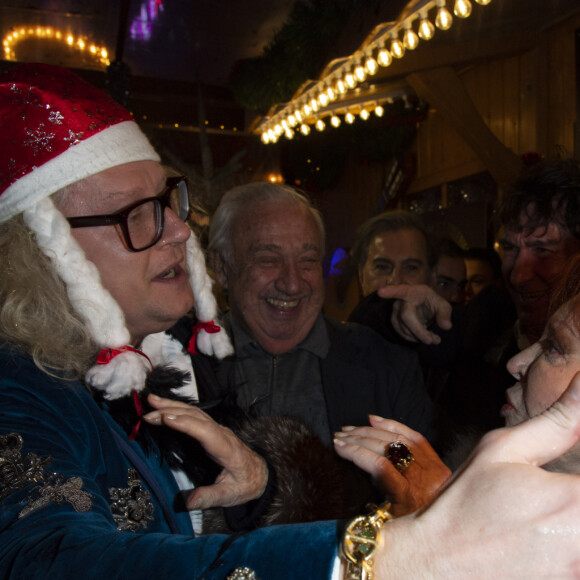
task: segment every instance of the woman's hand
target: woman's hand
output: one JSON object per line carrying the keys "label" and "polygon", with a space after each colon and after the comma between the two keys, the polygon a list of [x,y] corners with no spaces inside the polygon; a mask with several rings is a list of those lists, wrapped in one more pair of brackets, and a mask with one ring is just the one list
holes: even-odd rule
{"label": "woman's hand", "polygon": [[155,410],[145,415],[143,419],[151,424],[164,425],[186,434],[199,441],[211,458],[223,467],[214,484],[196,488],[189,496],[186,503],[188,509],[206,509],[212,507],[228,507],[245,503],[261,496],[265,490],[268,478],[268,471],[265,460],[248,447],[229,429],[217,423],[199,408],[180,402],[149,395],[148,402]]}
{"label": "woman's hand", "polygon": [[[387,499],[392,502],[391,513],[397,517],[413,512],[429,503],[451,476],[451,472],[442,461],[426,439],[419,433],[398,422],[375,416],[369,416],[372,427],[343,427],[342,432],[335,433],[335,449],[340,456],[354,462],[357,466],[371,474],[376,485],[387,495]],[[401,441],[409,448],[414,457],[414,461],[401,474],[384,455],[388,445],[395,441]]]}

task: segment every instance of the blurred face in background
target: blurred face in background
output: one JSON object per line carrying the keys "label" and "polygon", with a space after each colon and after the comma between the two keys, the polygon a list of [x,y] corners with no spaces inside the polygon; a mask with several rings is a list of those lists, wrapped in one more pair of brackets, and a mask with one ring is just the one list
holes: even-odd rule
{"label": "blurred face in background", "polygon": [[464,259],[460,257],[454,257],[445,255],[441,255],[438,260],[435,271],[436,282],[434,288],[439,295],[452,304],[461,304],[465,301],[466,267]]}
{"label": "blurred face in background", "polygon": [[580,240],[572,235],[557,222],[553,221],[546,226],[539,227],[530,232],[525,231],[518,232],[506,228],[499,242],[503,251],[502,271],[505,284],[516,306],[521,331],[531,342],[535,342],[541,335],[546,322],[549,303],[553,289],[557,284],[568,261],[572,256],[580,252]]}
{"label": "blurred face in background", "polygon": [[466,274],[465,299],[467,303],[472,300],[486,287],[496,282],[492,266],[484,260],[465,258]]}
{"label": "blurred face in background", "polygon": [[359,269],[359,278],[363,294],[365,296],[382,287],[390,285],[409,284],[425,284],[432,285],[433,279],[433,273],[428,264],[428,257],[427,243],[421,231],[413,228],[407,228],[399,230],[383,232],[375,236],[369,245],[367,256],[364,266]]}

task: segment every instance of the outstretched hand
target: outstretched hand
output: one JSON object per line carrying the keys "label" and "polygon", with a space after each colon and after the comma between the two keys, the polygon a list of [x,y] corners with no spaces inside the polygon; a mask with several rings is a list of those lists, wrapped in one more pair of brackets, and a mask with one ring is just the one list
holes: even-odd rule
{"label": "outstretched hand", "polygon": [[463,579],[473,577],[480,579],[576,579],[580,577],[580,476],[551,473],[538,467],[563,454],[580,439],[580,375],[576,375],[566,393],[544,413],[515,427],[492,431],[484,437],[470,458],[432,504],[414,515],[397,519],[384,526],[383,548],[377,552],[375,563],[376,579],[424,579],[424,571],[429,570],[428,578]]}
{"label": "outstretched hand", "polygon": [[196,488],[187,498],[186,505],[188,509],[206,509],[212,507],[229,507],[245,503],[262,495],[266,487],[268,476],[268,470],[265,460],[248,447],[229,429],[217,423],[199,408],[184,403],[149,395],[147,400],[156,410],[145,415],[143,419],[152,424],[165,425],[190,436],[198,441],[214,461],[223,467],[214,484]]}
{"label": "outstretched hand", "polygon": [[377,294],[383,298],[395,299],[391,320],[394,329],[404,339],[413,342],[422,342],[426,344],[439,344],[442,340],[438,335],[428,330],[428,326],[435,323],[443,330],[451,329],[451,316],[452,306],[427,285],[391,285],[378,289]]}
{"label": "outstretched hand", "polygon": [[[369,416],[371,427],[343,427],[343,431],[335,434],[335,448],[338,455],[353,462],[371,475],[378,488],[385,493],[391,504],[391,513],[397,517],[411,513],[429,503],[435,496],[441,487],[451,476],[451,472],[442,461],[426,439],[419,433],[396,421],[374,416]],[[415,459],[404,472],[400,473],[385,456],[385,450],[393,441],[400,441],[408,446]]]}

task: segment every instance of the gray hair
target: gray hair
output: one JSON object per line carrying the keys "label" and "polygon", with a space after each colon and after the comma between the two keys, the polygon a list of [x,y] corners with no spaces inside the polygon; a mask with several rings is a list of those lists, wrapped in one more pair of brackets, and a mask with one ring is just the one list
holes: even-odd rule
{"label": "gray hair", "polygon": [[265,182],[255,182],[235,187],[227,192],[223,197],[211,221],[209,233],[208,253],[220,255],[222,259],[230,268],[234,266],[233,261],[233,241],[232,236],[234,229],[234,225],[239,215],[250,206],[266,202],[279,203],[290,203],[307,207],[314,219],[320,234],[321,251],[324,253],[325,231],[322,215],[313,205],[309,198],[305,194],[290,186]]}
{"label": "gray hair", "polygon": [[406,229],[414,229],[419,231],[425,239],[427,250],[427,261],[429,268],[433,269],[436,263],[437,256],[430,238],[425,229],[421,220],[416,214],[403,210],[395,210],[382,213],[366,221],[358,228],[350,254],[352,262],[357,268],[364,268],[368,255],[368,250],[371,243],[376,236],[384,232],[391,232]]}

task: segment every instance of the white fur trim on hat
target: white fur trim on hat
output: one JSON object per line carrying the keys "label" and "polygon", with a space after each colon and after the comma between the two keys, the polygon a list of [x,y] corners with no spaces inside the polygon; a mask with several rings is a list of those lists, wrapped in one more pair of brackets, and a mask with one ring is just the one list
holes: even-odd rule
{"label": "white fur trim on hat", "polygon": [[[186,242],[187,256],[187,265],[189,272],[190,282],[194,295],[197,318],[203,322],[214,321],[217,325],[219,313],[215,296],[212,290],[212,281],[207,272],[204,253],[201,249],[194,232]],[[213,355],[221,359],[229,355],[233,354],[234,350],[226,331],[222,326],[220,331],[216,333],[208,333],[202,328],[197,336],[197,346],[201,352],[209,356]]]}
{"label": "white fur trim on hat", "polygon": [[82,317],[96,343],[102,347],[120,347],[129,343],[130,336],[125,324],[123,312],[111,295],[103,286],[96,266],[86,258],[83,250],[71,234],[67,220],[55,206],[51,198],[47,197],[38,201],[36,205],[23,212],[24,221],[36,235],[36,241],[41,250],[52,262],[61,279],[65,282],[68,296],[75,311]]}
{"label": "white fur trim on hat", "polygon": [[36,203],[66,186],[113,167],[130,162],[148,160],[159,162],[160,158],[138,126],[134,121],[126,121],[111,126],[76,144],[70,146],[67,150],[20,178],[5,190],[0,197],[0,222],[5,221],[29,208],[33,207]]}

